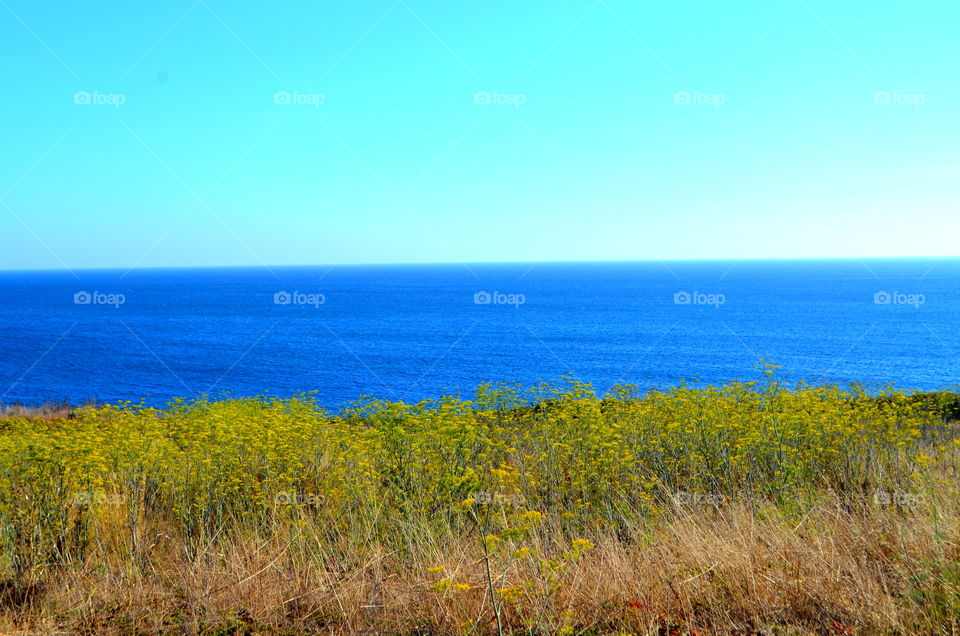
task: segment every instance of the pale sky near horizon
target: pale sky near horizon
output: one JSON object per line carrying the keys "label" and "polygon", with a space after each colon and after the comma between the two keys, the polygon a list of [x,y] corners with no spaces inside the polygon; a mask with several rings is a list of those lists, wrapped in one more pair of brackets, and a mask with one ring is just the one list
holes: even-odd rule
{"label": "pale sky near horizon", "polygon": [[955,256],[960,174],[960,4],[945,1],[832,3],[822,0],[649,3],[591,0],[516,3],[503,0],[373,0],[355,3],[189,1],[162,3],[0,1],[0,237],[0,269],[156,266],[800,257]]}

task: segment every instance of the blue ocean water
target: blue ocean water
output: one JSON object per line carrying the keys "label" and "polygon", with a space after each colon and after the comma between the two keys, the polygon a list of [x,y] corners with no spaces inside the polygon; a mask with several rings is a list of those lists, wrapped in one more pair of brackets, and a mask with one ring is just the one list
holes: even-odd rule
{"label": "blue ocean water", "polygon": [[960,384],[960,259],[916,259],[641,262],[172,269],[0,272],[0,402],[145,400],[155,405],[181,395],[281,395],[316,390],[319,401],[334,408],[366,394],[411,402],[458,390],[465,395],[485,381],[533,383],[570,374],[604,392],[619,382],[659,388],[687,381],[719,383],[739,378],[756,379],[758,357],[780,364],[787,380],[885,385],[928,390]]}

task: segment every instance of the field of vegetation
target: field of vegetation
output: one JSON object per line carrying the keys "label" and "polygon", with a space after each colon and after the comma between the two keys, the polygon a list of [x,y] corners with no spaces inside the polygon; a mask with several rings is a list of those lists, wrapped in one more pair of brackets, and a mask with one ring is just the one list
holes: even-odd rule
{"label": "field of vegetation", "polygon": [[574,381],[536,387],[482,386],[470,400],[449,397],[413,405],[367,399],[337,413],[326,412],[310,397],[178,401],[160,410],[129,404],[44,412],[12,410],[0,415],[0,632],[139,633],[622,634],[946,634],[960,631],[960,530],[958,396],[806,386],[786,388],[767,367],[759,380],[716,387],[691,386],[641,393],[626,386],[605,397]]}

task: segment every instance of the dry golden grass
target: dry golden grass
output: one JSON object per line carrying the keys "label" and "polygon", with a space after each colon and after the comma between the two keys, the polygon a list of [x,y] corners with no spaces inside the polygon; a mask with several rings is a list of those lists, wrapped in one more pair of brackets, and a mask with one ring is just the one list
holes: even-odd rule
{"label": "dry golden grass", "polygon": [[[946,565],[960,562],[957,543],[960,520],[956,504],[944,507],[936,525],[923,510],[870,508],[852,511],[838,503],[817,505],[797,521],[784,519],[775,509],[756,511],[747,506],[679,508],[672,518],[647,528],[631,527],[616,537],[598,530],[591,549],[564,572],[559,589],[547,596],[535,560],[492,557],[497,590],[535,581],[533,588],[505,602],[500,616],[504,633],[569,633],[704,634],[947,633],[956,628],[957,589],[935,584]],[[424,530],[407,555],[392,554],[374,541],[348,558],[295,550],[284,536],[224,542],[214,552],[188,556],[175,538],[156,535],[145,567],[133,571],[118,558],[112,567],[103,553],[52,576],[24,598],[7,600],[0,627],[4,632],[169,633],[432,633],[496,632],[497,626],[486,582],[485,558],[476,536],[432,537]],[[542,528],[528,544],[541,554],[564,552],[559,530]],[[438,591],[444,578],[471,588]],[[939,611],[939,627],[929,621]],[[927,595],[907,603],[908,595]]]}
{"label": "dry golden grass", "polygon": [[74,411],[78,408],[68,403],[61,402],[59,403],[49,403],[38,406],[29,406],[18,404],[0,404],[0,418],[18,418],[44,420],[50,421],[60,419],[69,419],[74,417]]}

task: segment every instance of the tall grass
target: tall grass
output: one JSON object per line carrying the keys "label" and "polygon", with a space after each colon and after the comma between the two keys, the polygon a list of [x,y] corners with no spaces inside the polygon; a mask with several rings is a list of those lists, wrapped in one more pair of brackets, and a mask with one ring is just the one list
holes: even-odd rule
{"label": "tall grass", "polygon": [[482,386],[471,400],[448,397],[415,405],[367,400],[336,414],[326,412],[308,395],[295,398],[176,402],[161,410],[129,404],[80,408],[63,417],[39,418],[16,412],[0,419],[0,548],[2,629],[73,629],[100,632],[309,631],[427,633],[687,633],[693,630],[800,633],[847,632],[950,632],[960,617],[960,565],[955,396],[803,386],[786,390],[769,368],[763,382],[640,393],[626,386],[602,398],[582,383],[540,386],[528,392],[509,386]]}

